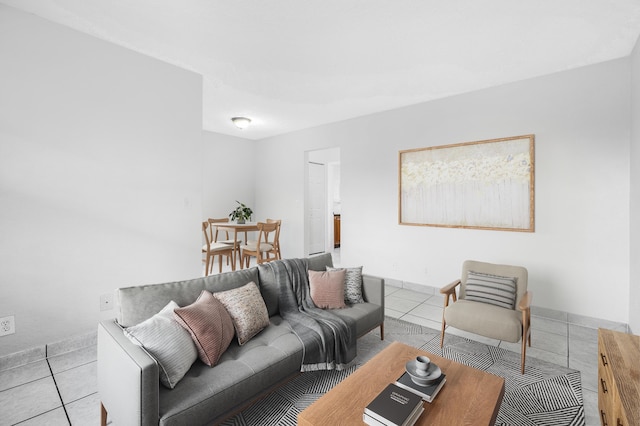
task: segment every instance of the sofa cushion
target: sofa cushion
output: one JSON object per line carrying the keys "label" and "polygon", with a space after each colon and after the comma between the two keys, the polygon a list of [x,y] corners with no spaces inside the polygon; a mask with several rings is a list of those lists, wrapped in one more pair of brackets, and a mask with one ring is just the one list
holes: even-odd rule
{"label": "sofa cushion", "polygon": [[187,307],[175,309],[174,314],[176,319],[190,334],[197,348],[199,357],[203,363],[213,367],[232,341],[235,333],[232,320],[224,305],[208,291],[204,290],[195,302]]}
{"label": "sofa cushion", "polygon": [[358,267],[344,268],[334,268],[328,266],[327,271],[339,269],[345,269],[346,273],[344,287],[344,299],[345,303],[351,305],[364,302],[362,287],[363,283],[362,276],[362,266]]}
{"label": "sofa cushion", "polygon": [[462,299],[458,300],[444,309],[444,317],[447,325],[456,328],[491,338],[511,342],[519,342],[522,331],[521,314],[518,310],[505,309],[494,305]]}
{"label": "sofa cushion", "polygon": [[517,279],[513,277],[506,277],[479,273],[472,271],[468,271],[465,289],[465,299],[478,302],[486,303],[502,307],[508,309],[513,309],[515,304],[516,294],[516,285]]}
{"label": "sofa cushion", "polygon": [[333,267],[332,254],[330,253],[324,253],[317,255],[311,256],[307,258],[308,264],[308,269],[318,271],[325,271],[327,266]]}
{"label": "sofa cushion", "polygon": [[160,312],[139,324],[125,329],[125,335],[133,342],[143,347],[157,362],[159,366],[160,381],[165,386],[172,389],[184,376],[198,356],[197,350],[189,334],[174,318],[174,309],[180,308],[174,301],[170,301]]}
{"label": "sofa cushion", "polygon": [[271,386],[299,373],[302,361],[303,349],[301,342],[292,332],[288,323],[276,315],[270,318],[270,325],[244,345],[240,346],[234,340],[220,359],[216,368],[209,368],[200,363],[195,363],[176,388],[170,391],[163,388],[159,391],[160,407],[159,426],[176,426],[198,424],[219,424],[220,416],[236,410]]}
{"label": "sofa cushion", "polygon": [[334,309],[345,308],[344,297],[344,284],[346,272],[343,268],[330,271],[308,271],[310,291],[311,298],[316,307],[323,309]]}
{"label": "sofa cushion", "polygon": [[171,299],[181,306],[186,306],[194,302],[204,288],[212,293],[240,287],[251,281],[258,282],[258,275],[256,267],[186,280],[158,284],[138,285],[131,287],[120,288],[116,290],[117,301],[116,308],[116,317],[119,324],[124,327],[135,325],[151,317],[162,309]]}
{"label": "sofa cushion", "polygon": [[254,282],[250,282],[245,285],[235,289],[219,292],[213,294],[224,306],[231,316],[238,339],[238,343],[242,345],[247,342],[253,337],[269,325],[269,315],[264,301],[257,286]]}
{"label": "sofa cushion", "polygon": [[364,303],[355,304],[342,309],[337,309],[330,311],[345,320],[349,318],[355,321],[356,327],[356,333],[357,337],[361,337],[373,329],[379,326],[381,322],[381,317],[383,317],[382,308],[378,305],[372,303],[362,302]]}

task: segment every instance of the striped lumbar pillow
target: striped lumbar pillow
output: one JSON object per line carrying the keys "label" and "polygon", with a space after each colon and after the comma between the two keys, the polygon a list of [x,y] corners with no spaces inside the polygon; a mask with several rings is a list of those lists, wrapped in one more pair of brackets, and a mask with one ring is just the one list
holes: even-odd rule
{"label": "striped lumbar pillow", "polygon": [[505,277],[479,273],[471,271],[468,271],[465,290],[465,299],[494,305],[509,309],[514,309],[516,297],[516,288],[517,278],[513,277]]}

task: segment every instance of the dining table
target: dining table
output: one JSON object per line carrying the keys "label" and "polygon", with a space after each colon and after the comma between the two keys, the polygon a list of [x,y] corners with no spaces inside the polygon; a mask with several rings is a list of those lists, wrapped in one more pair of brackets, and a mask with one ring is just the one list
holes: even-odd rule
{"label": "dining table", "polygon": [[[238,233],[243,232],[245,233],[248,232],[258,231],[258,222],[247,222],[243,223],[231,222],[221,222],[219,223],[212,223],[211,225],[216,227],[218,231],[223,231],[232,232],[234,236],[234,249],[232,253],[232,271],[235,271],[238,249],[239,248]],[[240,267],[242,270],[243,265],[240,263]],[[245,240],[245,245],[247,242]]]}

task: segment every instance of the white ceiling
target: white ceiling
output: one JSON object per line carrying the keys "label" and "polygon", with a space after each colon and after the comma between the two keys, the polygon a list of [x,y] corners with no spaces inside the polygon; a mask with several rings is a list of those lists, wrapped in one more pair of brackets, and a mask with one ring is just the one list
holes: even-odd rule
{"label": "white ceiling", "polygon": [[[292,131],[595,63],[629,55],[640,33],[640,0],[260,0],[0,0],[0,2],[114,43],[199,73],[203,75],[203,129],[253,139],[259,139]],[[230,117],[248,116],[254,121],[249,129],[239,130],[232,125]]]}

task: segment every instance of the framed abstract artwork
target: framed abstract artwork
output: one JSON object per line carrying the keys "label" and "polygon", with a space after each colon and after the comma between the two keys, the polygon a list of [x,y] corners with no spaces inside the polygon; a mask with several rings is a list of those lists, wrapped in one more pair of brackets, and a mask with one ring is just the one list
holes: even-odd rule
{"label": "framed abstract artwork", "polygon": [[528,232],[534,232],[534,134],[504,138],[399,151],[399,224],[406,225],[483,229]]}

